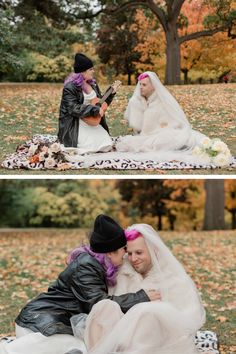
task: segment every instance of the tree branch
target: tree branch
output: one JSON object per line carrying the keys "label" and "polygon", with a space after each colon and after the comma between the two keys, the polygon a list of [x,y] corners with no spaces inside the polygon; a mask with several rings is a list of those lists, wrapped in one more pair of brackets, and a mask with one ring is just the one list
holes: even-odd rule
{"label": "tree branch", "polygon": [[119,13],[127,9],[128,8],[137,6],[142,5],[144,5],[148,2],[145,0],[130,0],[132,1],[127,1],[127,2],[119,6],[114,9],[112,9],[112,5],[110,8],[108,7],[103,10],[103,12],[109,14],[114,15]]}
{"label": "tree branch", "polygon": [[165,32],[167,31],[167,21],[166,16],[163,10],[158,6],[156,4],[153,0],[147,0],[145,2],[153,13],[157,16]]}
{"label": "tree branch", "polygon": [[110,15],[115,15],[120,13],[128,8],[135,7],[140,5],[144,5],[148,2],[145,0],[130,0],[132,1],[127,1],[127,2],[119,6],[115,7],[114,6],[102,7],[101,9],[94,13],[89,12],[89,11],[81,13],[74,15],[76,14],[72,15],[77,18],[75,19],[87,19],[96,17],[102,13]]}
{"label": "tree branch", "polygon": [[176,22],[177,20],[179,15],[182,7],[185,0],[174,0],[172,7],[172,13],[174,14],[174,18]]}
{"label": "tree branch", "polygon": [[101,9],[94,13],[89,12],[89,11],[77,14],[72,13],[68,14],[73,17],[75,21],[81,19],[86,19],[93,18],[97,17],[100,13],[104,13],[105,11],[105,9],[101,8],[103,9]]}
{"label": "tree branch", "polygon": [[204,36],[211,36],[219,32],[223,32],[227,30],[227,28],[226,26],[222,26],[211,30],[206,30],[193,33],[183,36],[179,38],[179,42],[181,45],[181,43],[195,39],[197,39]]}

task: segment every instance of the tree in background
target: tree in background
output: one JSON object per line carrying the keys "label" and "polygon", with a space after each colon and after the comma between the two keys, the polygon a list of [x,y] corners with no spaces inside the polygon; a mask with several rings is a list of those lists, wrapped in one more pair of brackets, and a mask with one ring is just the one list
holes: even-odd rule
{"label": "tree in background", "polygon": [[224,180],[213,180],[207,179],[205,181],[206,199],[205,206],[204,223],[203,230],[222,230],[225,228],[224,215]]}
{"label": "tree in background", "polygon": [[[227,227],[235,228],[236,206],[236,180],[225,180],[225,192],[223,180],[206,180],[206,194],[204,187],[204,180],[189,179],[185,180],[172,179],[152,180],[45,180],[0,180],[0,227],[9,227],[89,227],[93,219],[100,213],[106,213],[117,220],[125,227],[135,222],[146,222],[159,229],[180,230],[202,230],[205,211],[205,223],[208,229],[222,229],[224,225],[224,193],[225,195],[225,203]],[[230,214],[232,221],[230,226],[229,220]]]}
{"label": "tree in background", "polygon": [[[200,2],[197,0],[160,0],[156,1],[152,0],[140,0],[142,1],[132,0],[126,1],[122,0],[112,1],[114,0],[105,1],[89,2],[86,0],[78,2],[73,0],[66,2],[60,0],[56,2],[51,0],[40,1],[34,0],[21,0],[15,6],[13,2],[4,0],[2,4],[11,3],[13,8],[20,12],[22,17],[26,13],[33,14],[34,10],[52,20],[51,26],[65,30],[67,24],[73,25],[81,19],[83,20],[82,26],[92,29],[93,31],[97,28],[98,22],[95,18],[104,13],[107,17],[114,15],[118,18],[122,14],[130,15],[132,10],[141,7],[152,13],[162,28],[165,36],[166,48],[165,47],[166,61],[165,84],[180,84],[180,70],[181,66],[180,53],[180,46],[185,43],[191,40],[213,35],[222,32],[226,33],[229,38],[235,38],[234,28],[235,24],[236,13],[233,0],[207,0],[201,1],[201,5],[209,9],[203,23],[203,29],[195,30],[190,33],[181,34],[179,29],[187,29],[189,20],[183,13],[184,4],[188,2],[194,4]],[[159,35],[159,29],[156,34]]]}
{"label": "tree in background", "polygon": [[227,180],[229,179],[225,180],[225,207],[227,211],[231,214],[231,227],[232,229],[236,229],[236,180]]}
{"label": "tree in background", "polygon": [[14,28],[13,24],[11,23],[12,13],[10,10],[5,10],[0,8],[0,47],[1,51],[0,60],[0,79],[7,73],[11,72],[14,70],[20,70],[22,63],[17,54],[16,49],[17,37]]}
{"label": "tree in background", "polygon": [[131,31],[135,33],[138,38],[138,42],[135,50],[140,53],[140,57],[139,61],[135,62],[136,68],[141,72],[148,70],[157,72],[159,77],[164,80],[165,64],[165,46],[166,46],[164,33],[161,27],[157,21],[153,13],[149,11],[145,11],[141,9],[136,10],[135,22],[131,27]]}
{"label": "tree in background", "polygon": [[[180,78],[181,68],[187,82],[188,70],[196,70],[195,76],[201,77],[201,72],[205,62],[206,63],[203,75],[211,77],[214,69],[216,76],[222,75],[231,69],[235,61],[235,55],[230,62],[230,54],[233,44],[228,38],[235,39],[235,26],[236,12],[234,0],[139,0],[116,0],[79,1],[49,0],[42,1],[32,0],[1,0],[0,9],[13,11],[14,35],[17,34],[17,40],[13,49],[18,52],[23,65],[21,71],[10,69],[11,76],[8,71],[1,69],[7,79],[20,81],[25,80],[36,80],[59,81],[68,74],[68,58],[72,60],[73,44],[78,43],[96,42],[96,31],[101,31],[101,36],[112,36],[107,31],[107,24],[111,24],[110,31],[117,40],[110,45],[103,48],[104,56],[99,49],[101,60],[107,61],[107,52],[109,52],[109,62],[119,73],[126,72],[129,76],[138,69],[142,70],[147,65],[153,64],[153,68],[158,71],[164,69],[164,54],[165,56],[165,84],[180,84]],[[138,9],[144,9],[143,13],[147,19],[143,22],[144,30],[141,34],[142,26],[138,30],[132,30],[131,24],[134,11]],[[227,54],[223,66],[219,54],[221,48],[226,48]],[[136,34],[140,34],[140,39],[146,37],[147,41],[142,42],[133,48],[136,38]],[[224,36],[214,37],[214,46],[205,38],[210,38],[218,33]],[[155,19],[155,24],[153,28],[147,28],[147,23]],[[12,54],[10,49],[6,44],[3,48],[5,53]],[[125,22],[119,27],[119,22],[122,17],[128,18]],[[212,58],[217,57],[217,64],[212,68]],[[225,43],[217,47],[223,37]],[[149,52],[145,60],[145,50]],[[158,53],[153,51],[159,46]],[[120,55],[120,61],[117,55],[118,50]],[[122,33],[117,39],[118,32]],[[112,31],[115,27],[119,31]],[[199,23],[195,22],[199,17]],[[106,22],[105,28],[102,22]],[[65,66],[65,72],[61,72]],[[180,47],[182,51],[182,60],[181,56]]]}
{"label": "tree in background", "polygon": [[[234,36],[228,36],[227,32],[220,32],[211,36],[203,37],[182,43],[181,48],[181,70],[184,75],[184,82],[186,85],[189,81],[189,74],[191,75],[191,79],[194,80],[199,79],[199,81],[203,78],[208,79],[219,78],[229,72],[236,66],[236,55],[234,50],[235,42],[232,38]],[[212,15],[212,7],[206,6],[207,2],[203,0],[199,1],[185,1],[183,5],[182,12],[188,24],[181,29],[179,29],[179,34],[184,35],[204,30],[205,19],[209,19]],[[222,56],[222,51],[224,52],[224,56]]]}
{"label": "tree in background", "polygon": [[174,229],[175,214],[169,209],[166,206],[165,200],[169,198],[172,189],[164,185],[164,180],[122,180],[117,182],[117,186],[121,195],[123,200],[128,202],[128,207],[127,205],[126,211],[130,216],[130,213],[136,214],[142,218],[145,216],[151,216],[157,218],[157,226],[158,230],[163,230],[163,217],[166,215],[170,223],[172,229]]}
{"label": "tree in background", "polygon": [[109,205],[105,200],[111,193],[106,196],[100,194],[94,188],[90,188],[88,181],[49,181],[45,180],[39,181],[0,181],[1,203],[1,210],[5,209],[0,216],[0,222],[2,226],[21,227],[37,226],[44,227],[88,227],[93,219],[100,213],[104,213],[109,212]]}
{"label": "tree in background", "polygon": [[[61,81],[71,71],[72,65],[72,44],[78,41],[82,41],[84,37],[82,33],[78,27],[67,23],[67,21],[57,7],[50,3],[50,12],[45,3],[38,2],[36,7],[36,2],[32,1],[21,1],[17,2],[5,1],[3,5],[0,5],[0,27],[4,29],[0,33],[4,32],[4,43],[9,44],[11,51],[1,45],[5,54],[7,54],[8,70],[0,61],[0,66],[3,78],[14,81]],[[8,22],[1,20],[1,13],[9,13]],[[55,18],[49,17],[53,14]]]}
{"label": "tree in background", "polygon": [[188,24],[188,22],[181,12],[184,4],[186,0],[161,0],[157,1],[151,0],[142,0],[140,1],[134,0],[128,1],[116,1],[115,3],[112,1],[97,1],[97,10],[91,7],[86,9],[84,13],[80,12],[77,16],[86,18],[98,15],[102,12],[109,14],[116,14],[141,6],[148,9],[153,12],[157,20],[161,25],[165,34],[166,46],[166,61],[165,84],[180,84],[180,70],[181,66],[180,59],[180,45],[191,40],[213,35],[219,32],[226,32],[229,37],[235,38],[234,30],[236,15],[236,11],[234,8],[234,0],[205,0],[202,4],[208,8],[209,10],[208,16],[204,18],[204,29],[195,31],[191,33],[180,35],[179,28],[182,28]]}
{"label": "tree in background", "polygon": [[112,16],[102,15],[100,19],[100,27],[97,32],[97,37],[96,50],[102,63],[109,65],[115,76],[122,74],[127,75],[127,82],[129,86],[131,83],[131,76],[136,73],[137,75],[137,70],[134,64],[136,62],[140,59],[140,54],[135,50],[138,40],[136,32],[131,31],[132,24],[134,23],[134,18],[137,11],[132,10],[128,13],[124,12],[120,13],[116,16]]}
{"label": "tree in background", "polygon": [[198,230],[202,229],[203,212],[204,208],[205,198],[205,194],[203,186],[205,181],[196,179],[190,180],[176,180],[170,179],[164,181],[164,186],[173,189],[169,196],[169,199],[164,200],[167,208],[171,211],[175,218],[176,223],[187,229],[191,228],[194,230]]}

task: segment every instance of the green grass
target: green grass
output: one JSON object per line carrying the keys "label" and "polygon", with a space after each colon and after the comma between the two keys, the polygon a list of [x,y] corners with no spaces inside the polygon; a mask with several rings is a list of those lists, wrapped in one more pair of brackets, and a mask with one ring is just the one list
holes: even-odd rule
{"label": "green grass", "polygon": [[[34,230],[29,230],[0,232],[0,240],[2,249],[0,257],[1,274],[0,279],[1,290],[0,297],[0,307],[1,311],[0,320],[1,335],[14,335],[14,320],[20,310],[27,301],[46,289],[64,267],[67,253],[79,244],[85,235],[85,230],[55,230],[40,229]],[[196,284],[202,297],[207,315],[207,321],[203,328],[215,331],[219,337],[221,349],[221,354],[232,354],[236,345],[235,336],[233,310],[236,306],[234,290],[235,238],[235,231],[195,232],[160,232],[160,235],[183,265]]]}
{"label": "green grass", "polygon": [[[58,128],[58,114],[62,89],[62,85],[58,84],[0,84],[0,129],[2,133],[2,138],[0,141],[0,162],[6,157],[6,155],[15,151],[16,146],[31,138],[35,134],[51,134],[56,135]],[[194,129],[198,130],[213,138],[218,137],[227,143],[233,155],[236,155],[236,128],[235,124],[236,112],[234,101],[236,90],[236,84],[219,84],[215,85],[205,85],[173,86],[168,88],[182,106]],[[195,170],[145,171],[129,170],[125,171],[101,170],[94,170],[90,169],[61,171],[51,170],[43,171],[11,170],[0,168],[0,174],[5,175],[62,175],[112,175],[116,174],[125,175],[155,175],[202,174],[206,175],[219,174],[235,174],[235,170],[231,169],[203,170]],[[131,133],[123,117],[124,112],[134,87],[123,86],[120,90],[113,102],[106,115],[108,124],[110,128],[111,135],[116,136]]]}

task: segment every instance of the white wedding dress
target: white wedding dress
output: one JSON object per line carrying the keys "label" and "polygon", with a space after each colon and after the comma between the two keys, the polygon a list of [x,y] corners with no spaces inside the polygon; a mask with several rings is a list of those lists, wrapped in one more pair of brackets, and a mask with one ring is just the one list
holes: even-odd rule
{"label": "white wedding dress", "polygon": [[[112,148],[112,141],[107,131],[99,124],[96,126],[91,126],[82,120],[81,118],[79,124],[79,129],[77,151],[78,154],[83,154],[101,152],[109,152]],[[96,98],[96,94],[93,89],[88,95],[83,91],[84,97],[84,104],[90,104],[92,99]]]}
{"label": "white wedding dress", "polygon": [[133,153],[148,153],[149,159],[153,159],[159,161],[177,161],[191,163],[199,163],[203,162],[199,156],[193,156],[192,151],[206,136],[198,131],[193,130],[182,109],[175,99],[162,84],[156,74],[148,71],[147,73],[151,80],[154,90],[153,94],[147,99],[142,96],[140,90],[140,83],[138,83],[133,95],[130,100],[125,113],[125,117],[132,128],[140,133],[137,135],[128,135],[120,138],[119,142],[115,145],[118,152]]}

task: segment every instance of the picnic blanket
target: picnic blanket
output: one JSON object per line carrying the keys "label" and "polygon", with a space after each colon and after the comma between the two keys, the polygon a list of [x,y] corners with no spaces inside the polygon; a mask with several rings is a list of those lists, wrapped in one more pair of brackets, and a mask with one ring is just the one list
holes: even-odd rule
{"label": "picnic blanket", "polygon": [[[172,160],[160,161],[158,159],[158,152],[155,160],[149,158],[149,153],[123,153],[114,151],[110,152],[79,155],[76,152],[76,148],[65,148],[59,144],[55,135],[34,135],[31,140],[29,140],[17,147],[16,152],[8,155],[1,164],[2,167],[9,169],[19,169],[42,170],[52,169],[59,170],[74,170],[87,168],[92,169],[128,170],[172,170],[217,169],[222,169],[213,164],[191,163],[187,161],[178,161],[173,158]],[[236,157],[233,157],[230,165],[225,168],[230,170],[236,168]],[[114,137],[113,140],[114,145],[119,137]]]}

